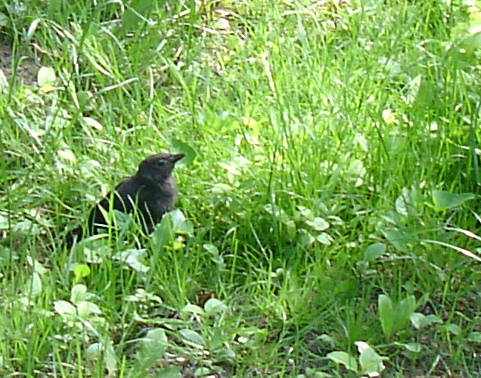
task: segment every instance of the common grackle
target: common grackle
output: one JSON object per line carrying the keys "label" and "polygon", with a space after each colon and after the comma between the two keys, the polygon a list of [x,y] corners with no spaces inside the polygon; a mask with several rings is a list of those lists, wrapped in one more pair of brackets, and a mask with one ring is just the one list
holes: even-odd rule
{"label": "common grackle", "polygon": [[[119,184],[114,191],[101,200],[91,211],[88,220],[87,234],[94,234],[105,228],[108,223],[104,216],[110,211],[110,205],[114,209],[127,213],[137,213],[145,232],[150,233],[165,213],[172,210],[177,196],[177,185],[172,173],[176,162],[183,158],[185,154],[157,154],[148,157],[140,163],[137,173]],[[71,247],[75,239],[80,240],[86,232],[81,226],[67,234],[67,245]]]}

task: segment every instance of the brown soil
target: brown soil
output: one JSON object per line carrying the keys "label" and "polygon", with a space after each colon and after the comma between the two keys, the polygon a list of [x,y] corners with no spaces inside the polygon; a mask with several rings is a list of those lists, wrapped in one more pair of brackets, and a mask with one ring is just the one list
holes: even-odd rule
{"label": "brown soil", "polygon": [[0,40],[0,69],[5,74],[6,78],[10,81],[12,77],[12,63],[19,64],[16,70],[16,80],[24,85],[33,86],[37,86],[37,74],[39,66],[33,58],[17,53],[18,57],[14,63],[11,45],[11,42],[6,40]]}

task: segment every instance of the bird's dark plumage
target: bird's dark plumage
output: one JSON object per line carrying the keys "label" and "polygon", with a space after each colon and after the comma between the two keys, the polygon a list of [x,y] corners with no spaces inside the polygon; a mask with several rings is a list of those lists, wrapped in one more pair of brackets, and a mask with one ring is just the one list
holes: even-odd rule
{"label": "bird's dark plumage", "polygon": [[[104,216],[111,208],[127,213],[137,213],[145,232],[150,233],[165,213],[173,210],[177,194],[177,187],[175,179],[171,174],[177,161],[183,158],[185,154],[157,154],[148,157],[140,163],[137,173],[119,184],[113,192],[99,202],[89,215],[88,224],[88,234],[94,234],[106,226],[108,222]],[[67,234],[67,245],[72,246],[76,235],[78,240],[84,235],[83,228],[79,227]]]}

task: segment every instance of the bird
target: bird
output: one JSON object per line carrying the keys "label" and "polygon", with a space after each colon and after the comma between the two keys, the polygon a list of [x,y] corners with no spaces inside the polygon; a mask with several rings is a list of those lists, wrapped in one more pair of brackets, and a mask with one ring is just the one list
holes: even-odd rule
{"label": "bird", "polygon": [[172,174],[175,164],[186,155],[182,153],[177,154],[161,153],[146,157],[140,164],[136,174],[124,180],[92,209],[88,217],[87,230],[80,226],[68,233],[66,239],[68,248],[72,246],[75,240],[79,241],[86,235],[98,234],[100,230],[106,230],[109,223],[105,216],[108,215],[110,208],[126,213],[134,213],[140,221],[143,232],[150,234],[162,218],[164,214],[173,210],[178,191],[176,181]]}

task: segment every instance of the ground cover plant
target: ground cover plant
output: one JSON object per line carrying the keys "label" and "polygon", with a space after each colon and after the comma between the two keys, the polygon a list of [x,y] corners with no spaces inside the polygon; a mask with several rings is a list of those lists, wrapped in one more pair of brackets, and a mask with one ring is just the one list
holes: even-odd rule
{"label": "ground cover plant", "polygon": [[[0,330],[0,375],[6,377],[479,377],[481,373],[481,308],[479,214],[479,35],[480,4],[475,1],[306,1],[225,0],[213,1],[14,1],[0,2]],[[143,158],[158,152],[185,152],[175,171],[180,190],[176,210],[165,217],[152,234],[145,236],[129,215],[115,213],[115,227],[107,234],[84,240],[69,250],[64,242],[67,232],[85,221],[92,206],[124,177],[132,175]]]}

